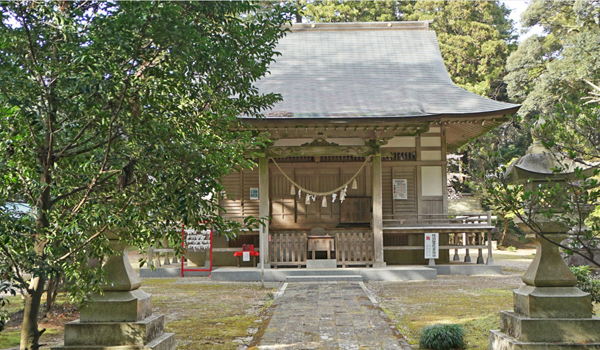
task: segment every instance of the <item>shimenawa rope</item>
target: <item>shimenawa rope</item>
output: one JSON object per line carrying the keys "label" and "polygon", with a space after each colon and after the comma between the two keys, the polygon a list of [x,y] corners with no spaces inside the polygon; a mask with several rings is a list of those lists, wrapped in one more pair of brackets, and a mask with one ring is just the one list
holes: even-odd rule
{"label": "shimenawa rope", "polygon": [[279,170],[284,176],[287,180],[291,182],[294,186],[303,192],[311,195],[320,197],[327,196],[340,191],[346,187],[355,179],[365,166],[369,160],[373,155],[369,155],[365,160],[358,171],[346,182],[339,187],[333,190],[326,192],[317,192],[306,189],[302,187],[297,183],[290,178],[280,167],[278,163],[271,156],[270,158]]}

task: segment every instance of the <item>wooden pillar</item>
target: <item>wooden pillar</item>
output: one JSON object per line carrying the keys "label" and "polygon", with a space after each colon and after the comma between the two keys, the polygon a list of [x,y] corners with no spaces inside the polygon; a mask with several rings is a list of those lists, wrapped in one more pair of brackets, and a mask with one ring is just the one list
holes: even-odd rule
{"label": "wooden pillar", "polygon": [[269,260],[269,248],[268,250],[269,242],[268,238],[269,236],[269,225],[268,221],[269,213],[269,172],[268,165],[269,159],[265,156],[259,157],[259,217],[264,220],[265,226],[260,225],[260,241],[261,239],[260,255],[264,258],[260,261],[264,263],[265,268],[270,267]]}
{"label": "wooden pillar", "polygon": [[373,233],[374,255],[374,267],[378,267],[385,266],[383,248],[383,224],[382,201],[382,177],[381,154],[375,154],[372,158],[372,201],[373,213],[372,225]]}

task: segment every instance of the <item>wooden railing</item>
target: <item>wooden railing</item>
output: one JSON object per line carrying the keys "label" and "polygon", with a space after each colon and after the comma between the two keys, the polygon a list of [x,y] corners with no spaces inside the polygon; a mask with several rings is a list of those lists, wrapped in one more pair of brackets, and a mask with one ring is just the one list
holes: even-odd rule
{"label": "wooden railing", "polygon": [[296,266],[300,268],[302,265],[306,265],[307,253],[307,232],[297,231],[299,232],[274,232],[270,234],[271,240],[269,243],[269,256],[270,262],[273,267],[284,266]]}
{"label": "wooden railing", "polygon": [[374,258],[373,232],[347,232],[343,233],[335,233],[336,247],[336,258],[338,263],[345,267],[349,265],[361,265],[372,266]]}
{"label": "wooden railing", "polygon": [[[271,232],[271,240],[269,243],[269,256],[270,262],[272,267],[294,266],[301,267],[306,265],[306,260],[312,258],[311,253],[307,249],[307,244],[309,231],[286,231],[282,232]],[[337,264],[343,267],[357,265],[372,266],[374,258],[373,243],[373,235],[371,231],[362,231],[360,232],[330,232],[331,236],[335,239],[335,257]]]}
{"label": "wooden railing", "polygon": [[[440,245],[439,250],[450,250],[454,248],[455,252],[452,260],[457,261],[461,260],[458,254],[459,249],[464,249],[465,253],[464,262],[471,262],[470,249],[478,249],[477,263],[484,264],[483,253],[484,248],[488,250],[488,264],[493,264],[492,249],[492,233],[497,230],[492,224],[493,217],[490,211],[484,213],[478,213],[456,214],[452,215],[444,214],[393,215],[384,216],[384,233],[404,234],[408,235],[430,232],[447,233],[449,237],[449,245]],[[424,246],[384,246],[384,250],[423,250]],[[487,238],[487,244],[483,241]]]}
{"label": "wooden railing", "polygon": [[419,214],[397,215],[384,215],[383,217],[384,229],[388,229],[416,227],[436,227],[452,229],[453,228],[474,228],[470,226],[465,225],[487,226],[491,226],[491,222],[495,217],[492,216],[490,211],[485,213],[438,214]]}

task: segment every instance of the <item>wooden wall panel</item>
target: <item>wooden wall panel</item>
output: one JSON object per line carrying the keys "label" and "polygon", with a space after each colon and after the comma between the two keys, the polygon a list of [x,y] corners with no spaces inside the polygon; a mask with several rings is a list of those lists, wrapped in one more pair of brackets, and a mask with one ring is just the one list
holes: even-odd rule
{"label": "wooden wall panel", "polygon": [[[404,215],[417,214],[417,198],[416,175],[416,167],[412,165],[408,166],[396,165],[383,163],[382,169],[383,211],[383,215],[388,218],[394,215]],[[393,200],[393,179],[407,179],[407,186],[408,194],[406,200]]]}
{"label": "wooden wall panel", "polygon": [[242,177],[240,172],[234,172],[222,179],[222,183],[225,188],[225,198],[221,200],[219,204],[226,210],[225,216],[241,216],[242,212],[241,187]]}
{"label": "wooden wall panel", "polygon": [[[341,186],[340,168],[324,168],[319,170],[319,192],[327,192]],[[316,203],[320,212],[320,220],[333,221],[339,223],[340,206],[339,199],[332,203],[332,196],[327,196],[326,201],[327,207],[322,207],[322,199],[319,199]]]}
{"label": "wooden wall panel", "polygon": [[[367,185],[367,181],[366,172],[367,168],[366,165],[356,178],[357,182],[357,189],[352,189],[352,183],[348,184],[347,197],[360,197],[367,196],[367,186],[372,186],[369,182]],[[342,178],[339,185],[349,180],[358,170],[361,164],[345,164],[341,166],[342,172]]]}
{"label": "wooden wall panel", "polygon": [[442,214],[445,212],[444,209],[444,204],[443,199],[440,195],[440,197],[424,197],[422,206],[422,210],[423,210],[422,214]]}
{"label": "wooden wall panel", "polygon": [[392,168],[392,179],[407,179],[407,200],[393,200],[393,215],[400,215],[417,214],[417,203],[416,178],[416,168],[413,166],[396,166]]}
{"label": "wooden wall panel", "polygon": [[393,206],[393,197],[392,174],[392,167],[382,163],[382,208],[384,219],[389,218],[393,213],[392,204]]}
{"label": "wooden wall panel", "polygon": [[252,216],[259,217],[259,200],[250,200],[250,188],[259,188],[259,181],[258,166],[251,170],[244,169],[242,172],[243,189],[242,200],[242,212],[244,216]]}

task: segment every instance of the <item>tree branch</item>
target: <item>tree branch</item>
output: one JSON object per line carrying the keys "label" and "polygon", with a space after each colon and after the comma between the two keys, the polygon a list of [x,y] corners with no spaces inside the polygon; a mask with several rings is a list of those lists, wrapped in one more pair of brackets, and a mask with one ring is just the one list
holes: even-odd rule
{"label": "tree branch", "polygon": [[13,266],[14,267],[14,271],[16,275],[17,279],[22,285],[26,285],[27,283],[20,273],[20,272],[19,268],[14,259],[5,245],[0,241],[0,248],[8,258]]}
{"label": "tree branch", "polygon": [[[65,254],[59,258],[53,261],[53,263],[58,263],[65,260],[66,259],[86,246],[93,240],[103,233],[105,232],[108,227],[108,224],[105,224],[101,229],[87,239],[81,244],[69,252]],[[133,196],[131,196],[123,206],[116,214],[119,214],[123,212],[131,202],[133,198]]]}

